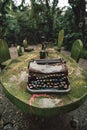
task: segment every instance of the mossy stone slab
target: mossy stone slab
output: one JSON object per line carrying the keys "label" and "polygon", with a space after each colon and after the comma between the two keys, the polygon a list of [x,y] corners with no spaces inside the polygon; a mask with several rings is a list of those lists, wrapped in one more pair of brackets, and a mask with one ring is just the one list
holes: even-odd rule
{"label": "mossy stone slab", "polygon": [[26,112],[31,113],[29,114],[34,114],[42,116],[48,116],[57,115],[61,113],[65,113],[73,110],[80,106],[85,100],[87,96],[87,72],[80,68],[78,64],[70,57],[50,49],[48,50],[49,54],[47,58],[52,58],[63,57],[66,61],[67,66],[68,68],[68,72],[70,83],[71,90],[69,93],[63,94],[30,94],[27,89],[28,71],[28,62],[33,58],[39,59],[39,50],[34,51],[29,53],[23,53],[25,54],[21,56],[16,59],[9,65],[3,71],[0,75],[1,82],[3,87],[3,89],[7,97],[16,105],[21,109]]}

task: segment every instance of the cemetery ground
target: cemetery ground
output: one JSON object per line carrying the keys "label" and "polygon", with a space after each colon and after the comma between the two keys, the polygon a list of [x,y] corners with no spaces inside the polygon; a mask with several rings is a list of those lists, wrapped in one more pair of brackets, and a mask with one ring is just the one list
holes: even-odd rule
{"label": "cemetery ground", "polygon": [[[34,115],[30,115],[26,113],[23,112],[13,104],[9,101],[9,100],[5,95],[3,91],[1,84],[0,86],[0,130],[87,130],[87,100],[85,101],[83,105],[82,105],[77,109],[68,113],[59,115],[52,117],[42,117]],[[87,60],[83,59],[80,59],[79,64],[82,67],[87,71]],[[65,53],[66,55],[70,55],[70,52],[69,52],[62,50],[62,53]],[[72,122],[72,117],[73,119],[74,122]],[[37,47],[34,48],[37,49]]]}

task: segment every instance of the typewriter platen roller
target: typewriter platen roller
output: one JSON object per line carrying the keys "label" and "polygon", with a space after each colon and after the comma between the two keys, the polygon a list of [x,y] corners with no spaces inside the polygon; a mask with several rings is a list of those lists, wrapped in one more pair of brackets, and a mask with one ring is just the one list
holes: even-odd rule
{"label": "typewriter platen roller", "polygon": [[66,63],[63,59],[59,58],[61,59],[47,59],[43,60],[45,59],[37,60],[31,60],[28,66],[29,73],[28,76],[28,84],[27,89],[28,89],[30,93],[65,93],[70,91],[70,85],[68,77],[68,69],[66,65]]}

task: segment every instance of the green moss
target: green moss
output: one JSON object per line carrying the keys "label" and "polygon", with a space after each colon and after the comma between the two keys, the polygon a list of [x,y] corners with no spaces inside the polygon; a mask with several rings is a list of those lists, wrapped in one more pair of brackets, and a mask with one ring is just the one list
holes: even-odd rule
{"label": "green moss", "polygon": [[0,39],[0,64],[5,61],[9,59],[10,59],[10,54],[9,50],[8,45],[6,42],[6,41]]}
{"label": "green moss", "polygon": [[58,43],[57,47],[58,51],[60,51],[63,43],[64,35],[64,30],[63,29],[61,30],[60,31],[58,35]]}
{"label": "green moss", "polygon": [[79,39],[77,40],[73,43],[73,45],[71,51],[71,57],[77,62],[78,62],[81,55],[81,52],[83,48],[83,44],[81,40]]}
{"label": "green moss", "polygon": [[[22,56],[17,58],[15,62],[11,62],[11,63],[7,69],[4,69],[0,76],[2,80],[3,87],[5,91],[6,94],[11,101],[24,111],[35,114],[44,116],[53,115],[61,113],[64,113],[73,110],[79,106],[83,103],[87,96],[87,72],[80,68],[76,62],[71,58],[58,52],[53,51],[49,51],[49,54],[47,58],[53,58],[62,57],[67,61],[68,71],[70,83],[71,90],[69,93],[65,94],[45,94],[45,95],[40,97],[36,97],[35,100],[31,100],[33,95],[28,92],[27,88],[28,70],[28,63],[31,59],[35,58],[38,59],[39,57],[39,50],[36,52],[35,50],[34,52],[26,53]],[[50,102],[52,101],[51,107],[46,108],[46,106],[41,108],[41,106],[40,105],[44,102],[41,102],[45,100],[48,101],[49,98],[52,99]],[[61,101],[59,104],[55,102],[61,99]],[[30,106],[30,101],[32,101],[32,106]],[[45,105],[44,103],[43,105]],[[53,104],[53,108],[52,106]]]}
{"label": "green moss", "polygon": [[28,44],[26,39],[23,40],[23,45],[24,49],[28,47]]}

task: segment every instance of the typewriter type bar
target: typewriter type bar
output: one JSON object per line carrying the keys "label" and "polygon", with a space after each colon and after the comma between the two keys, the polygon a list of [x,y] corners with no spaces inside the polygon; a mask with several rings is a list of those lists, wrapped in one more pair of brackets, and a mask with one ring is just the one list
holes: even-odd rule
{"label": "typewriter type bar", "polygon": [[53,64],[60,63],[58,64],[62,63],[66,63],[66,61],[62,58],[58,58],[60,59],[38,59],[34,60],[33,58],[30,62],[34,62],[34,61],[38,64]]}

